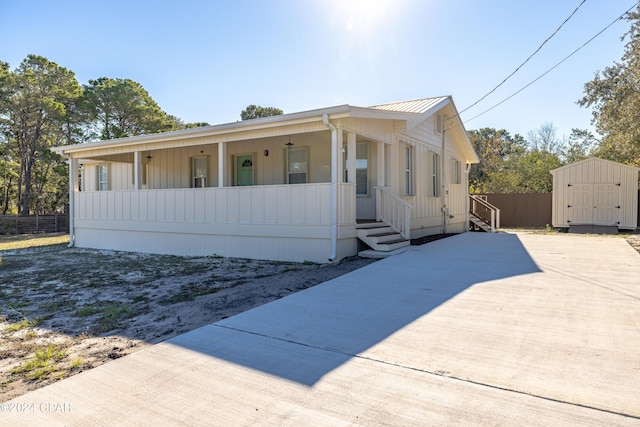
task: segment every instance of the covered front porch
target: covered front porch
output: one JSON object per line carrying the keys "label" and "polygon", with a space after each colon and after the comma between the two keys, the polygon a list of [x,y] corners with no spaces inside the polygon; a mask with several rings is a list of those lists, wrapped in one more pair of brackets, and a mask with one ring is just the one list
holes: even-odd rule
{"label": "covered front porch", "polygon": [[[185,255],[213,255],[293,261],[331,262],[357,254],[357,219],[381,219],[382,214],[392,212],[389,197],[380,197],[382,188],[390,195],[391,138],[376,139],[372,136],[338,127],[325,118],[319,123],[292,124],[268,130],[235,132],[206,136],[176,138],[114,146],[99,146],[76,157],[70,151],[70,202],[73,220],[71,233],[74,244],[84,247]],[[408,234],[407,217],[403,214],[398,224]]]}

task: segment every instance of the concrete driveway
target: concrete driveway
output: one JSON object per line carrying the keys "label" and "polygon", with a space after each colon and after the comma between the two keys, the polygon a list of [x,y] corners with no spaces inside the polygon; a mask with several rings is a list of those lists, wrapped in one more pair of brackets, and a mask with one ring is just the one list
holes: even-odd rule
{"label": "concrete driveway", "polygon": [[141,425],[402,425],[640,425],[640,256],[622,238],[573,235],[497,234],[467,233],[418,247],[317,286],[250,311],[191,332],[1,404],[0,425],[136,426]]}

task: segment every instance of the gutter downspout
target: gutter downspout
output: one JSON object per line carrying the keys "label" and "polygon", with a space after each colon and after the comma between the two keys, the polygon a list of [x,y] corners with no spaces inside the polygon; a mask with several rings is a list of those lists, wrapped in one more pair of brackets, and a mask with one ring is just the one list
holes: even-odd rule
{"label": "gutter downspout", "polygon": [[68,247],[71,248],[75,246],[74,227],[74,202],[75,182],[75,178],[74,174],[78,172],[73,168],[75,163],[70,155],[62,154],[67,156],[69,164],[69,210],[68,214],[69,226],[69,243]]}
{"label": "gutter downspout", "polygon": [[445,131],[447,118],[443,116],[442,125],[442,136],[441,159],[441,169],[440,173],[441,183],[441,208],[443,219],[443,233],[446,234],[447,232],[447,222],[448,210],[446,205],[445,190],[446,192],[445,179]]}
{"label": "gutter downspout", "polygon": [[333,262],[337,256],[337,237],[338,229],[337,225],[338,217],[337,213],[338,205],[337,178],[338,170],[338,146],[337,130],[335,126],[329,122],[328,115],[323,113],[322,118],[323,123],[331,130],[331,168],[332,172],[331,177],[331,248],[332,252],[328,261]]}
{"label": "gutter downspout", "polygon": [[466,194],[465,201],[466,223],[465,232],[469,231],[470,214],[469,189],[469,174],[471,166],[471,164],[470,163],[466,163],[465,172],[465,176]]}

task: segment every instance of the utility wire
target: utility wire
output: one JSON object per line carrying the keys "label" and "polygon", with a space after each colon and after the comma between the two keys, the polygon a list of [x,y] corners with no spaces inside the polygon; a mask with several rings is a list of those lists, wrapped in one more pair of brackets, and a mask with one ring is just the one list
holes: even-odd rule
{"label": "utility wire", "polygon": [[580,4],[576,8],[549,37],[523,62],[510,74],[505,78],[496,86],[491,90],[479,99],[472,104],[459,112],[461,114],[473,107],[482,101],[496,90],[506,82],[510,78],[520,70],[532,57],[536,55],[549,40],[555,36],[566,23],[570,20],[586,1],[587,0],[582,0]]}
{"label": "utility wire", "polygon": [[539,80],[547,74],[556,68],[572,56],[599,36],[613,25],[618,21],[622,19],[634,8],[640,4],[640,1],[639,1],[631,7],[608,25],[579,47],[549,69],[532,81],[520,89],[498,103],[487,109],[475,116],[468,120],[465,120],[465,122],[471,121],[481,116],[497,107],[521,92]]}

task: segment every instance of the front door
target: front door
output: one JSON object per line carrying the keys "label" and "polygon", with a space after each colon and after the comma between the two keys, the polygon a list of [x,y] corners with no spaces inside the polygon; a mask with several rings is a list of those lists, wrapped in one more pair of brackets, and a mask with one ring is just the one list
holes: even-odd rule
{"label": "front door", "polygon": [[249,186],[253,185],[253,155],[240,155],[236,157],[236,186]]}

